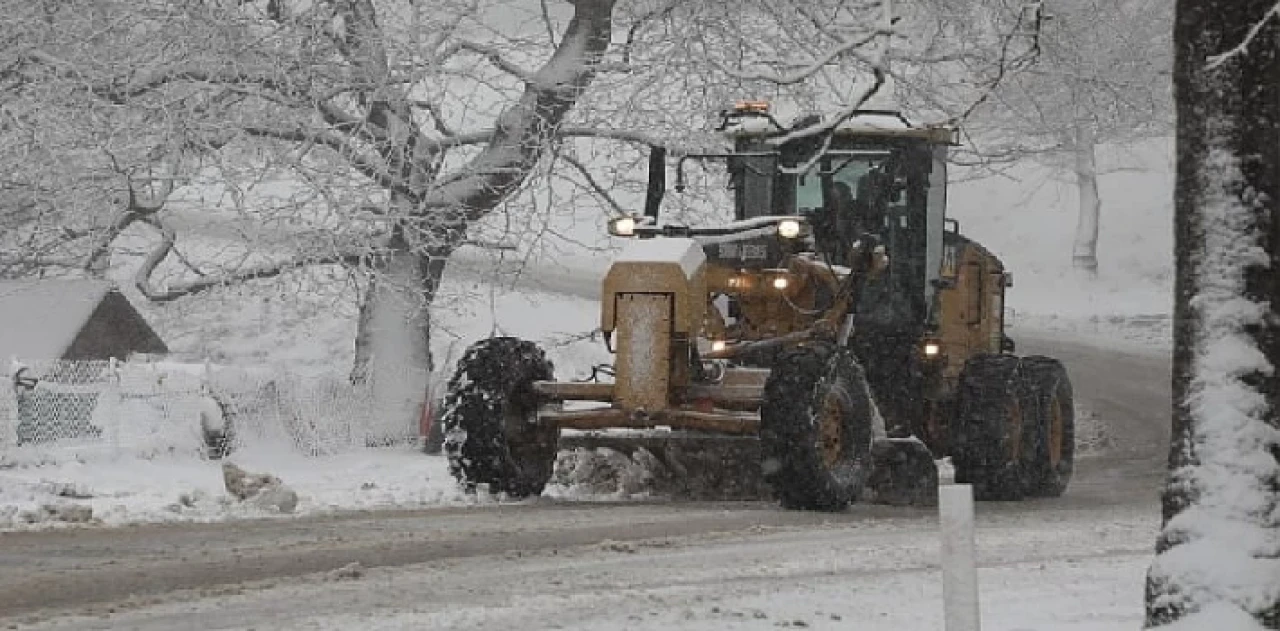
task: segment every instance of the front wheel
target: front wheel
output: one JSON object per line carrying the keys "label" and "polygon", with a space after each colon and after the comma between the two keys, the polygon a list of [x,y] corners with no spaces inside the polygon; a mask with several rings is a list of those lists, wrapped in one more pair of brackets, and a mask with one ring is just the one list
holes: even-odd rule
{"label": "front wheel", "polygon": [[862,369],[850,351],[826,347],[800,347],[780,352],[765,386],[761,415],[762,465],[765,477],[785,507],[794,509],[836,511],[843,510],[861,494],[867,476],[875,420],[878,416]]}
{"label": "front wheel", "polygon": [[1027,493],[1034,496],[1047,497],[1060,497],[1065,491],[1073,474],[1075,450],[1075,418],[1072,386],[1065,368],[1058,360],[1041,356],[1030,356],[1022,360],[1022,375],[1025,392],[1024,397],[1032,407],[1034,426],[1032,437],[1033,458],[1027,469]]}
{"label": "front wheel", "polygon": [[539,400],[532,387],[535,381],[552,379],[553,365],[535,344],[510,337],[495,337],[478,342],[470,347],[459,362],[457,371],[450,381],[440,420],[444,437],[443,445],[451,474],[469,491],[485,483],[491,492],[502,492],[517,498],[541,494],[552,473],[557,452],[558,429],[539,426],[536,419]]}

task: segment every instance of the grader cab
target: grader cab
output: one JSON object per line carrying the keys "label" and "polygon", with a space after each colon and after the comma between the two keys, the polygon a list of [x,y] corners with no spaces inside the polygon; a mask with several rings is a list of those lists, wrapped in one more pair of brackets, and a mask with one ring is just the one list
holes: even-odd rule
{"label": "grader cab", "polygon": [[534,344],[512,338],[484,339],[467,350],[449,387],[442,416],[451,471],[464,484],[520,496],[540,493],[552,474],[562,431],[623,432],[614,442],[650,435],[739,438],[757,443],[755,463],[776,498],[793,509],[839,510],[860,498],[897,503],[929,503],[937,487],[936,459],[950,456],[957,481],[972,483],[980,500],[1060,495],[1072,473],[1074,416],[1070,381],[1061,363],[1048,357],[1018,357],[1004,327],[1004,293],[1011,280],[999,258],[960,234],[957,223],[946,217],[946,154],[956,135],[951,128],[914,126],[894,112],[860,112],[834,128],[811,118],[785,128],[759,103],[747,102],[725,113],[722,129],[735,143],[727,153],[680,156],[676,161],[677,189],[682,189],[687,160],[724,160],[735,195],[734,221],[713,228],[672,225],[659,221],[668,161],[661,149],[651,156],[649,193],[644,214],[614,219],[609,232],[629,241],[604,278],[600,330],[616,361],[605,371],[612,379],[582,382],[554,380],[550,362]]}

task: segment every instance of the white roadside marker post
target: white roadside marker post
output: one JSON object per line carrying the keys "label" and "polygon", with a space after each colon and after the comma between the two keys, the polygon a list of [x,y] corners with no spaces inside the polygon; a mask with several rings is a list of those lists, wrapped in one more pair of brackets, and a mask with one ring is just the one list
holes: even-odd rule
{"label": "white roadside marker post", "polygon": [[943,580],[945,631],[980,631],[980,617],[974,531],[974,504],[971,484],[945,484],[939,486],[939,511],[941,531],[941,561]]}

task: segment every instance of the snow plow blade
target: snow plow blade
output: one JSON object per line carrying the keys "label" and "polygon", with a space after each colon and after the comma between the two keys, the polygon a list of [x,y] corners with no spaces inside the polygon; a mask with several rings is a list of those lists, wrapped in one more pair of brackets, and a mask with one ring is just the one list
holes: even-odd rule
{"label": "snow plow blade", "polygon": [[933,455],[922,441],[912,437],[878,439],[873,443],[871,451],[872,466],[863,495],[864,502],[901,506],[937,506],[939,478],[938,471]]}
{"label": "snow plow blade", "polygon": [[[732,436],[673,431],[652,433],[586,432],[561,435],[559,443],[561,462],[573,461],[572,465],[558,468],[555,483],[570,484],[575,468],[580,475],[582,459],[593,454],[615,453],[629,460],[628,465],[645,468],[648,479],[648,492],[684,499],[703,500],[774,500],[773,492],[762,475],[760,441],[756,436]],[[860,502],[899,506],[935,506],[937,502],[938,471],[931,453],[920,440],[910,439],[877,439],[872,448],[872,467]],[[603,468],[616,470],[617,464],[607,464]]]}
{"label": "snow plow blade", "polygon": [[[633,465],[646,469],[650,493],[685,499],[704,500],[770,500],[772,494],[762,475],[760,464],[760,444],[756,436],[735,436],[675,431],[642,433],[608,432],[586,432],[561,435],[559,445],[561,462],[567,459],[581,460],[585,455],[614,452],[628,458]],[[566,484],[571,473],[559,467],[554,483]]]}

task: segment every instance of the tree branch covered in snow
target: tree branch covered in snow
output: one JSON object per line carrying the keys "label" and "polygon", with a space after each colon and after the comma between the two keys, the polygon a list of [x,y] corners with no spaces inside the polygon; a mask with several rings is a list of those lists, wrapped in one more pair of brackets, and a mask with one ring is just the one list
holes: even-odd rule
{"label": "tree branch covered in snow", "polygon": [[[82,121],[109,124],[107,144],[130,169],[145,168],[156,148],[187,155],[182,183],[169,203],[181,205],[198,198],[269,223],[348,217],[364,233],[369,222],[351,209],[380,205],[388,209],[375,220],[383,235],[388,221],[436,213],[436,233],[420,232],[424,249],[465,238],[459,229],[498,207],[530,207],[528,199],[509,199],[551,143],[576,139],[594,146],[593,155],[620,163],[630,161],[635,147],[666,147],[671,155],[720,148],[722,141],[708,133],[714,112],[739,98],[771,98],[790,111],[823,111],[837,119],[863,104],[888,38],[909,39],[890,13],[905,4],[883,0],[748,2],[733,6],[671,2],[627,4],[615,14],[612,2],[541,3],[532,9],[508,0],[448,1],[428,7],[413,2],[255,2],[142,8],[126,3],[73,1],[50,13],[30,9],[14,13],[16,94],[31,104],[57,102],[71,111],[100,111]],[[908,58],[963,59],[982,65],[972,47],[934,42],[930,48],[906,47]],[[590,192],[589,205],[603,209],[630,203],[576,177]],[[74,231],[122,236],[108,218]],[[613,55],[607,50],[615,31],[625,34],[625,44]],[[283,181],[296,191],[286,195],[263,194]],[[150,125],[147,134],[121,134],[140,125]],[[87,148],[100,140],[82,136],[74,141]],[[538,186],[576,179],[545,178]]]}
{"label": "tree branch covered in snow", "polygon": [[890,37],[895,34],[892,28],[881,30],[872,30],[857,37],[844,40],[834,47],[826,51],[817,59],[808,62],[800,68],[785,74],[769,71],[754,70],[746,71],[729,68],[723,68],[725,74],[745,82],[764,82],[787,86],[806,81],[843,56],[850,56],[867,65],[877,65],[876,59],[863,51],[881,37]]}
{"label": "tree branch covered in snow", "polygon": [[1076,234],[1072,249],[1073,266],[1091,275],[1099,269],[1098,236],[1104,202],[1098,191],[1097,146],[1121,144],[1168,135],[1173,122],[1169,72],[1173,4],[1167,0],[1081,0],[1069,3],[1046,4],[1042,13],[1028,12],[1023,21],[1040,23],[1034,63],[1001,64],[997,67],[1017,70],[994,75],[999,82],[974,97],[963,115],[969,122],[962,160],[991,174],[1014,158],[1039,161],[1075,181],[1079,210]]}
{"label": "tree branch covered in snow", "polygon": [[146,256],[134,275],[134,284],[141,294],[149,300],[162,303],[216,288],[253,280],[272,278],[296,269],[319,265],[358,265],[369,258],[369,252],[336,253],[332,254],[315,253],[303,255],[281,261],[243,266],[215,275],[201,274],[201,278],[158,287],[152,282],[151,277],[155,270],[174,249],[177,237],[176,232],[157,217],[146,215],[137,220],[150,225],[161,233],[161,243]]}
{"label": "tree branch covered in snow", "polygon": [[1229,60],[1233,56],[1244,54],[1246,50],[1250,47],[1270,21],[1280,19],[1280,3],[1276,3],[1256,21],[1242,40],[1235,46],[1224,52],[1210,56],[1208,60],[1208,68],[1213,69]]}
{"label": "tree branch covered in snow", "polygon": [[474,221],[490,210],[521,183],[554,135],[556,127],[594,76],[594,66],[608,46],[612,27],[613,2],[609,0],[580,0],[555,52],[540,69],[527,78],[525,90],[519,101],[501,114],[485,149],[456,174],[446,176],[417,202],[416,212],[443,209],[457,211],[461,221]]}
{"label": "tree branch covered in snow", "polygon": [[[123,232],[135,222],[152,216],[161,210],[175,186],[174,172],[167,177],[161,178],[161,190],[146,196],[146,200],[142,199],[132,178],[126,174],[127,199],[112,223],[98,235],[83,265],[85,270],[94,271],[98,269],[101,261],[108,255],[110,247]],[[176,166],[173,171],[177,171]]]}

